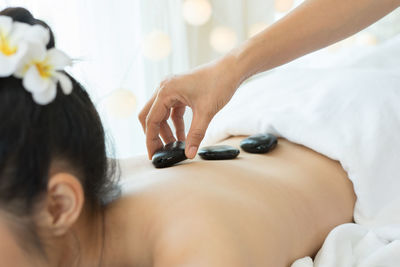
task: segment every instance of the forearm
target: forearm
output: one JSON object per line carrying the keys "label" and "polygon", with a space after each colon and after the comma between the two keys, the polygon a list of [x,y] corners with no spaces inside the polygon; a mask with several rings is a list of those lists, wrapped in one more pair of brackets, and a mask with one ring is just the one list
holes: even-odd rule
{"label": "forearm", "polygon": [[341,40],[358,32],[375,22],[398,7],[400,4],[400,0],[308,0],[285,17],[271,26],[261,33],[251,39],[228,55],[235,61],[236,71],[234,72],[239,83],[260,72],[266,71],[291,61],[297,58]]}

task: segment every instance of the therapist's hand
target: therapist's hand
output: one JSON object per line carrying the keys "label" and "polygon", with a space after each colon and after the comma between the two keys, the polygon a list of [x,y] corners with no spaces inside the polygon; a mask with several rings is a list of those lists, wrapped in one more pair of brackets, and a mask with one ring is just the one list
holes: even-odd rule
{"label": "therapist's hand", "polygon": [[[163,146],[162,138],[166,144],[177,140],[167,122],[170,117],[176,129],[176,135],[177,139],[182,141],[186,140],[186,148],[185,153],[187,157],[191,159],[195,157],[199,146],[205,135],[208,125],[216,113],[225,106],[228,101],[229,101],[239,85],[239,81],[233,67],[234,63],[233,59],[226,57],[220,60],[201,67],[185,75],[174,76],[163,81],[153,96],[145,106],[138,116],[146,135],[146,143],[150,160],[155,152]],[[186,106],[190,107],[193,112],[193,118],[187,138],[185,135],[185,129],[183,117]]]}

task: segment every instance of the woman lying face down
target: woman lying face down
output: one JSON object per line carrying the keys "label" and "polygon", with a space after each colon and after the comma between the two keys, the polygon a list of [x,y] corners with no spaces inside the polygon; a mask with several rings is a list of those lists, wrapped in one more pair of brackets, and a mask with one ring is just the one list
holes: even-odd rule
{"label": "woman lying face down", "polygon": [[[123,177],[123,195],[116,185],[118,175],[113,161],[107,159],[104,132],[100,119],[86,91],[70,76],[73,87],[72,94],[64,95],[58,87],[56,99],[47,105],[38,105],[18,78],[6,77],[0,80],[0,267],[61,266],[111,266],[115,267],[136,266],[177,267],[181,266],[234,267],[264,266],[279,267],[289,266],[297,258],[315,254],[331,229],[342,223],[351,222],[355,198],[352,186],[340,164],[306,148],[281,139],[277,148],[269,154],[257,155],[242,153],[237,160],[212,162],[199,159],[167,169],[156,170],[144,156],[121,162]],[[22,22],[45,25],[23,9],[9,9],[0,13]],[[242,138],[232,138],[222,143],[237,146]],[[48,48],[54,47],[54,38],[50,39]]]}

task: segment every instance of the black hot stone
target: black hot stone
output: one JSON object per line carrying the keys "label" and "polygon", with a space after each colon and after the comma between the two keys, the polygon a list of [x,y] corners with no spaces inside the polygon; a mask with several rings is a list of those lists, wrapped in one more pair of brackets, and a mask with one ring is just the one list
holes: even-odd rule
{"label": "black hot stone", "polygon": [[206,160],[225,160],[232,159],[236,158],[239,154],[240,153],[239,149],[236,148],[231,146],[223,145],[217,145],[219,146],[214,146],[204,147],[200,149],[199,150],[198,155],[202,158]]}
{"label": "black hot stone", "polygon": [[240,145],[243,150],[250,153],[267,153],[273,150],[276,146],[278,142],[278,141],[277,137],[271,134],[258,134],[249,137],[241,141]]}
{"label": "black hot stone", "polygon": [[152,161],[153,165],[157,168],[164,168],[172,166],[177,163],[187,159],[185,155],[185,143],[181,141],[175,141],[177,142],[170,143],[166,145],[161,149],[156,152],[153,156]]}

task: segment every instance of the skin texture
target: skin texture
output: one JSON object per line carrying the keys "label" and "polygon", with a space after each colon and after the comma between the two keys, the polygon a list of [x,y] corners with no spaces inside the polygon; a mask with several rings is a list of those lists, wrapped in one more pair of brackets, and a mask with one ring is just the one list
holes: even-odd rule
{"label": "skin texture", "polygon": [[[238,159],[229,161],[203,161],[198,158],[167,169],[155,170],[145,158],[137,158],[123,162],[124,172],[132,174],[125,181],[126,194],[121,200],[110,206],[108,216],[113,219],[112,227],[121,224],[119,236],[124,236],[124,247],[130,248],[124,258],[138,266],[206,266],[210,267],[253,266],[287,267],[297,258],[315,254],[321,246],[329,231],[339,224],[351,222],[355,200],[352,184],[348,179],[340,164],[308,149],[281,139],[277,148],[269,154],[263,155],[248,154],[242,151]],[[240,141],[243,137],[230,139],[222,143],[238,147]],[[111,241],[111,247],[118,245],[120,241]]]}
{"label": "skin texture", "polygon": [[272,69],[304,55],[344,39],[360,31],[400,6],[400,0],[307,0],[283,18],[256,36],[252,38],[222,58],[193,70],[185,74],[171,77],[162,82],[159,87],[138,116],[146,134],[146,143],[150,159],[156,150],[162,147],[162,139],[167,143],[174,141],[175,137],[166,121],[171,117],[176,129],[176,136],[180,141],[185,139],[183,116],[186,105],[192,109],[194,116],[187,137],[187,147],[185,152],[188,158],[193,158],[211,120],[218,111],[226,105],[242,82],[255,74]]}
{"label": "skin texture", "polygon": [[[75,177],[54,167],[46,198],[39,206],[35,218],[41,240],[45,243],[46,260],[37,253],[28,253],[23,250],[12,225],[16,225],[16,221],[0,212],[0,266],[27,267],[79,266],[92,267],[104,266],[123,267],[137,266],[150,267],[182,267],[186,266],[201,267],[287,267],[297,258],[315,254],[332,228],[340,224],[351,222],[355,200],[353,188],[340,164],[306,148],[281,139],[276,149],[265,155],[242,153],[237,159],[228,161],[203,161],[198,158],[167,169],[155,169],[145,157],[139,157],[121,162],[123,173],[130,175],[124,177],[124,195],[106,207],[104,217],[85,206],[81,206],[82,191]],[[236,137],[220,143],[238,147],[243,137]],[[26,245],[30,240],[22,240]]]}
{"label": "skin texture", "polygon": [[1,238],[0,247],[0,252],[3,257],[1,257],[1,261],[0,266],[11,266],[26,267],[30,266],[28,261],[24,252],[20,247],[18,243],[12,233],[9,229],[9,225],[4,220],[5,215],[3,213],[0,219],[0,240]]}

